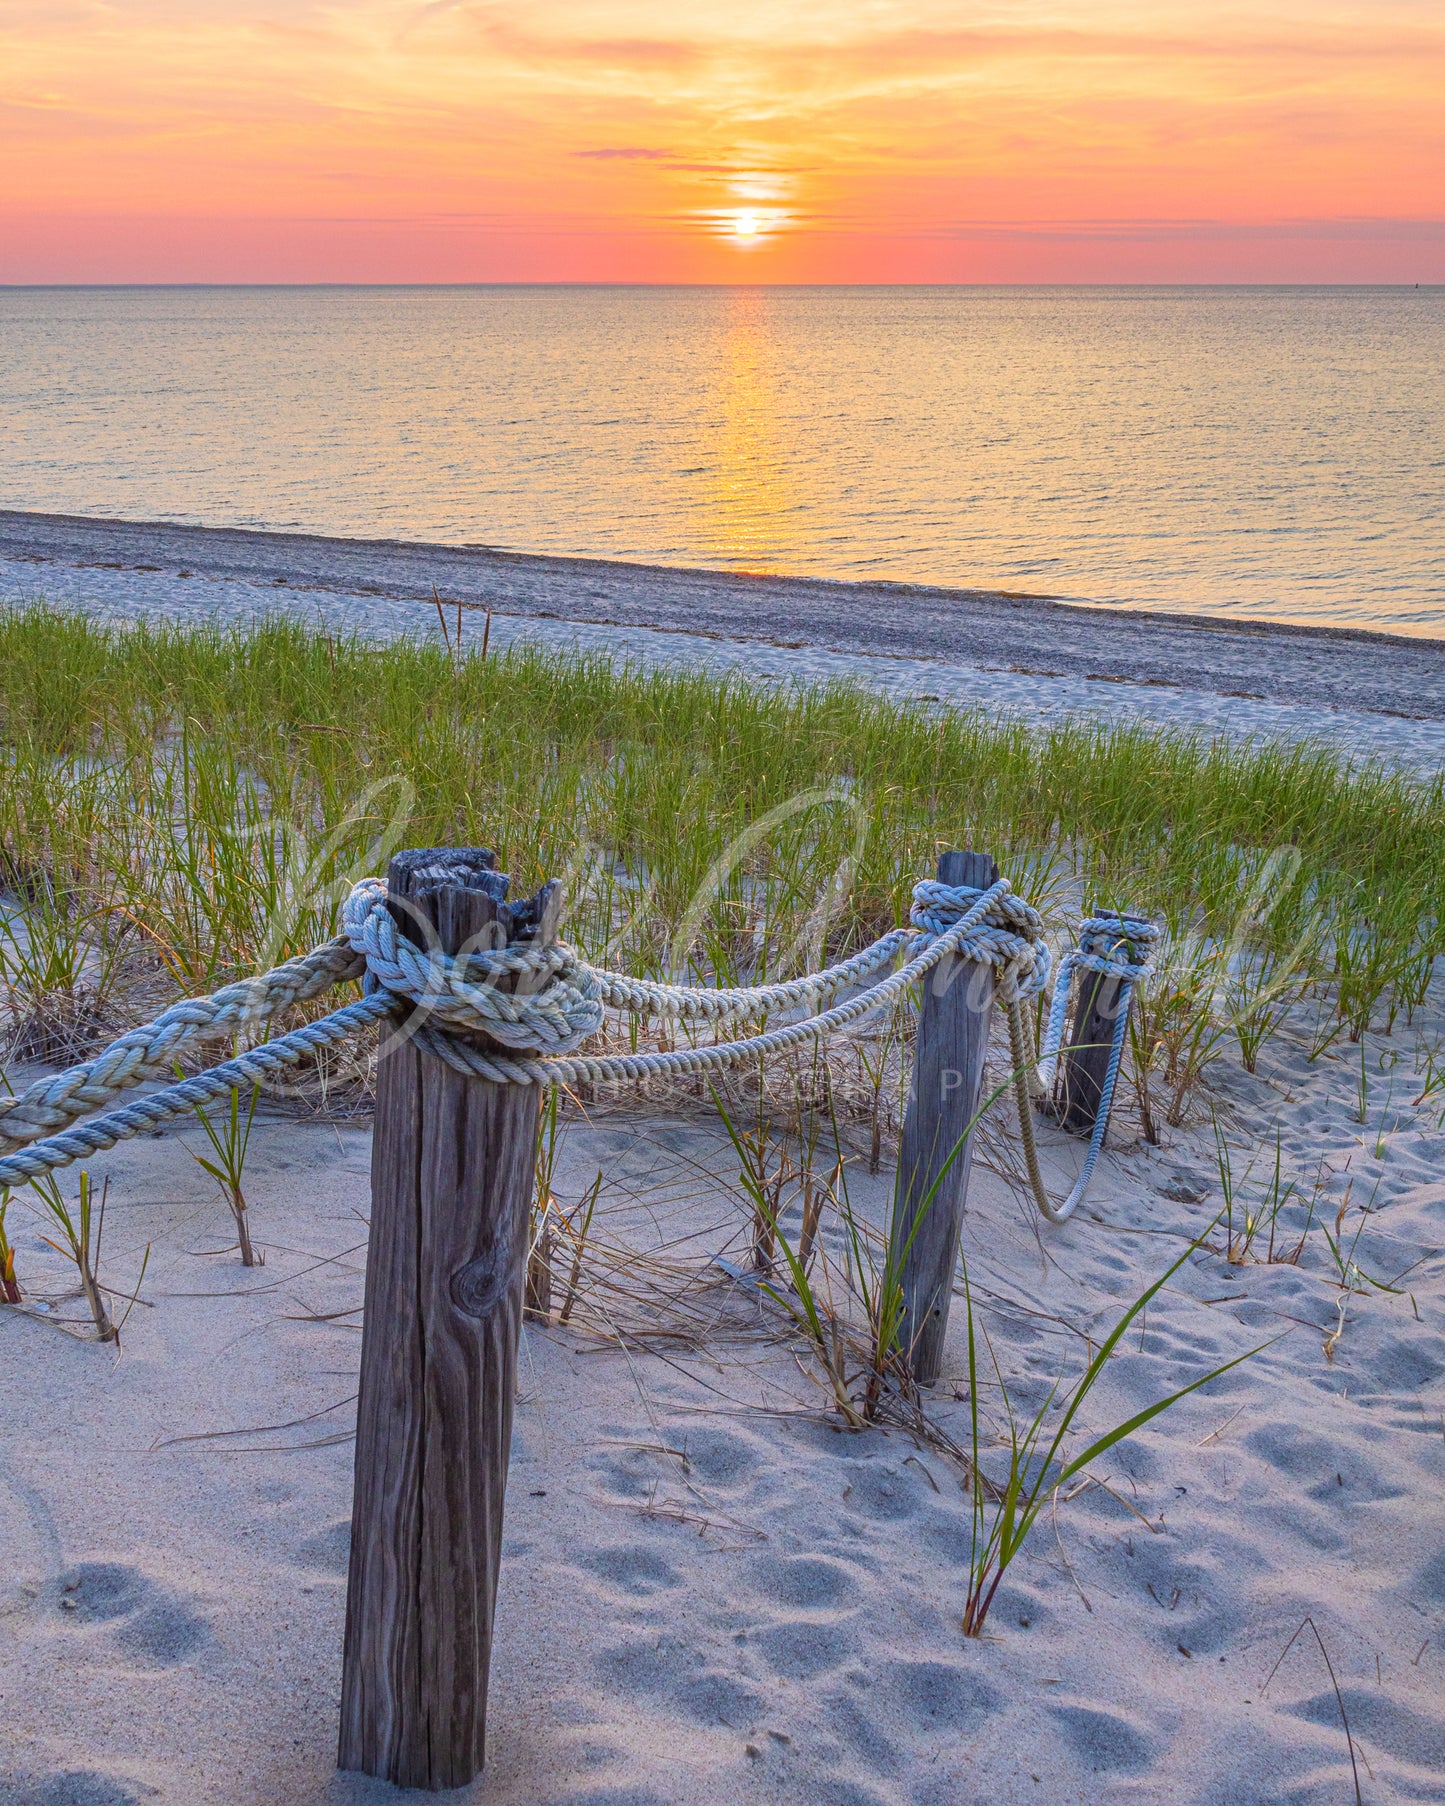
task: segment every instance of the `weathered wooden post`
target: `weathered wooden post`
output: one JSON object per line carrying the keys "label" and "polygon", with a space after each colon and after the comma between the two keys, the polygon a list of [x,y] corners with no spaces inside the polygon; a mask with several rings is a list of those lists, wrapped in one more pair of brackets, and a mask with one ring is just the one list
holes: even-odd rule
{"label": "weathered wooden post", "polygon": [[[1070,1032],[1060,1053],[1054,1087],[1053,1114],[1067,1132],[1088,1135],[1094,1130],[1120,1009],[1129,1010],[1133,990],[1118,976],[1081,969]],[[1117,945],[1122,945],[1125,938],[1121,931]]]}
{"label": "weathered wooden post", "polygon": [[[438,1790],[465,1785],[483,1768],[487,1690],[541,1089],[469,1078],[417,1047],[404,1025],[383,1031],[378,1067],[350,1565],[338,1764],[405,1786]],[[506,905],[507,880],[483,850],[443,848],[397,854],[389,866],[392,917],[410,940],[448,952],[554,939],[561,889],[550,885],[529,903]]]}
{"label": "weathered wooden post", "polygon": [[[928,977],[919,1018],[913,1074],[901,1142],[897,1193],[890,1235],[890,1268],[901,1275],[903,1311],[899,1337],[915,1380],[930,1385],[939,1376],[965,1205],[972,1139],[970,1134],[949,1165],[979,1106],[994,994],[993,967],[953,956],[942,961]],[[991,856],[967,851],[950,851],[939,857],[939,881],[985,889],[1000,875]],[[944,1175],[930,1204],[924,1205],[940,1173]]]}

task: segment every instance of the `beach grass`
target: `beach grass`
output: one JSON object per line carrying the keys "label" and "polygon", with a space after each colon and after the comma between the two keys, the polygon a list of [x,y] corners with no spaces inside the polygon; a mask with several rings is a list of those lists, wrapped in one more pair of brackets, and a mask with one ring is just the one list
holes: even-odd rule
{"label": "beach grass", "polygon": [[329,936],[348,884],[400,845],[488,844],[524,894],[550,875],[568,882],[567,936],[589,956],[640,974],[757,982],[816,966],[906,918],[911,886],[950,845],[986,849],[1064,938],[1085,906],[1127,907],[1164,923],[1168,939],[1133,1033],[1133,1079],[1147,1133],[1182,1117],[1211,1063],[1233,1051],[1249,1065],[1302,998],[1313,1006],[1315,1049],[1408,1019],[1422,998],[1441,947],[1445,791],[1311,745],[1236,742],[1141,726],[1031,725],[897,701],[847,684],[770,686],[729,675],[649,669],[517,645],[492,656],[415,640],[379,646],[278,618],[253,627],[109,625],[36,604],[0,612],[0,879],[25,930],[0,936],[0,976],[31,1053],[63,1052],[137,1010],[268,966]]}

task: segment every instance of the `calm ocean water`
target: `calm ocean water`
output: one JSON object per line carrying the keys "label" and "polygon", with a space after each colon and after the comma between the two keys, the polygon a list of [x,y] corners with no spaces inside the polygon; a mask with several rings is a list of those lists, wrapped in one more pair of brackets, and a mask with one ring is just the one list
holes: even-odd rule
{"label": "calm ocean water", "polygon": [[1445,289],[679,289],[487,288],[0,290],[0,507],[432,541],[733,569],[1011,588],[1113,603],[1445,633]]}

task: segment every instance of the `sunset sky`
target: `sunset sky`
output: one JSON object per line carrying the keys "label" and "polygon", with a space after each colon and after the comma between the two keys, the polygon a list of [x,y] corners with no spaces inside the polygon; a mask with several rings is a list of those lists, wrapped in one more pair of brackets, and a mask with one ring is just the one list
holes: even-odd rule
{"label": "sunset sky", "polygon": [[1445,279],[1445,31],[1439,0],[1272,0],[1226,8],[1164,0],[542,0],[0,0],[0,281],[1425,281]]}

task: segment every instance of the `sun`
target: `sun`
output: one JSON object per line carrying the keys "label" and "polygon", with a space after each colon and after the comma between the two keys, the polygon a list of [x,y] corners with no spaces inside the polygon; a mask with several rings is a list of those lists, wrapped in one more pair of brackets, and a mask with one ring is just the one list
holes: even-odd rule
{"label": "sun", "polygon": [[709,229],[722,240],[740,249],[753,249],[770,244],[790,224],[787,216],[781,209],[753,204],[746,198],[742,204],[720,209],[706,216]]}

